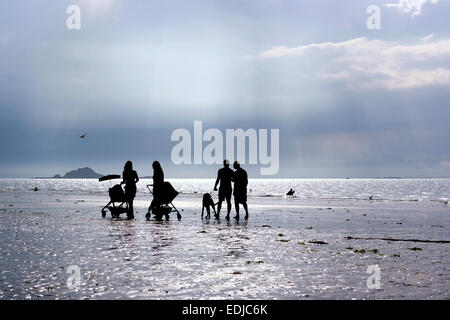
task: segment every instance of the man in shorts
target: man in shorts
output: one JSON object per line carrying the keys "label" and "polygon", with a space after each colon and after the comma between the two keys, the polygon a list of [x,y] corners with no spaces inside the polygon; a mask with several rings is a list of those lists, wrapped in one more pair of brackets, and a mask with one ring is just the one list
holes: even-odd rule
{"label": "man in shorts", "polygon": [[229,167],[230,165],[228,160],[224,160],[223,163],[224,167],[218,170],[218,173],[214,188],[214,191],[217,191],[217,187],[220,181],[219,194],[219,200],[217,210],[216,218],[219,218],[219,216],[223,201],[226,200],[227,204],[227,214],[226,219],[228,220],[230,215],[231,207],[232,183],[231,185],[232,177],[234,174],[233,170]]}
{"label": "man in shorts", "polygon": [[239,221],[239,204],[242,204],[246,214],[244,218],[245,220],[249,220],[248,219],[247,192],[248,176],[246,171],[240,167],[240,163],[236,160],[233,165],[235,171],[232,179],[234,183],[234,190],[233,195],[234,195],[236,215],[234,218]]}

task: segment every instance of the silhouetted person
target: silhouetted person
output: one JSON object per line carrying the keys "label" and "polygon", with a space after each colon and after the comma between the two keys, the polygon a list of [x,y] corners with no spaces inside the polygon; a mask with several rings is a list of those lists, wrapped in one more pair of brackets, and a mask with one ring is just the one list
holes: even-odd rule
{"label": "silhouetted person", "polygon": [[223,163],[224,167],[218,170],[218,173],[214,188],[215,191],[217,191],[217,186],[220,181],[219,194],[219,202],[218,202],[216,218],[219,218],[219,216],[223,201],[226,200],[227,204],[227,214],[226,219],[229,219],[231,208],[232,183],[232,178],[234,174],[233,170],[229,168],[229,161],[224,159]]}
{"label": "silhouetted person", "polygon": [[150,218],[150,213],[153,209],[161,204],[162,191],[164,182],[164,174],[160,164],[159,161],[154,161],[152,165],[154,171],[153,176],[153,199],[150,205],[149,211],[146,216],[148,220],[149,216]]}
{"label": "silhouetted person", "polygon": [[293,196],[295,192],[292,188],[287,192],[287,194],[285,195],[289,196]]}
{"label": "silhouetted person", "polygon": [[234,188],[233,195],[234,195],[236,215],[234,218],[238,220],[239,218],[239,204],[242,204],[246,214],[244,218],[246,221],[248,218],[247,193],[248,177],[247,172],[241,168],[239,162],[235,161],[233,165],[235,171],[232,179],[234,183]]}
{"label": "silhouetted person", "polygon": [[133,203],[136,193],[137,189],[136,184],[139,180],[137,173],[133,168],[132,161],[127,161],[124,167],[124,170],[122,176],[123,180],[121,184],[125,184],[125,196],[127,200],[128,204],[128,208],[127,217],[129,219],[134,219],[134,212]]}

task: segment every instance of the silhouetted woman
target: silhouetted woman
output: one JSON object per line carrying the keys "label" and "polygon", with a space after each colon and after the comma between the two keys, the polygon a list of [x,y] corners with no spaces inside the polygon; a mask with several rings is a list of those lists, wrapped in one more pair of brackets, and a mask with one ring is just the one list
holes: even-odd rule
{"label": "silhouetted woman", "polygon": [[134,215],[133,202],[137,191],[136,184],[139,180],[137,173],[133,168],[132,161],[127,161],[124,167],[123,175],[123,179],[122,183],[125,183],[125,194],[128,204],[128,208],[127,219],[133,219]]}
{"label": "silhouetted woman", "polygon": [[146,216],[148,220],[149,216],[150,218],[150,211],[151,211],[161,203],[162,191],[164,180],[164,174],[160,164],[159,161],[154,161],[152,165],[154,171],[153,176],[153,199],[150,206],[149,211]]}

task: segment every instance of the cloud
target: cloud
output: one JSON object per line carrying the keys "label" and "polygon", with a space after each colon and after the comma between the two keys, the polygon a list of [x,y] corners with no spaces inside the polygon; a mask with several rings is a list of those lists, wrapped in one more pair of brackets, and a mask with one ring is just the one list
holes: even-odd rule
{"label": "cloud", "polygon": [[414,44],[402,44],[381,40],[370,40],[366,38],[356,38],[340,42],[330,42],[316,43],[290,48],[283,46],[275,47],[259,54],[258,59],[274,59],[289,56],[300,56],[306,59],[312,56],[323,55],[323,62],[318,72],[318,77],[324,79],[346,81],[349,86],[364,87],[383,87],[387,89],[398,89],[413,88],[434,85],[450,85],[450,70],[442,66],[442,61],[450,59],[450,39],[432,42],[422,42]]}
{"label": "cloud", "polygon": [[430,85],[446,85],[450,84],[450,70],[445,69],[441,68],[436,68],[431,70],[424,70],[414,69],[402,74],[397,74],[390,79],[381,82],[382,86],[384,84],[387,88],[392,89],[402,89],[420,87]]}
{"label": "cloud", "polygon": [[422,38],[420,38],[421,41],[426,42],[430,41],[434,36],[434,33],[432,33]]}
{"label": "cloud", "polygon": [[450,168],[450,161],[446,160],[444,160],[440,162],[440,166],[444,168]]}
{"label": "cloud", "polygon": [[278,58],[280,57],[293,55],[294,56],[303,55],[312,49],[333,50],[344,48],[348,48],[356,44],[361,40],[366,38],[357,38],[341,42],[329,42],[317,43],[301,46],[290,48],[283,46],[273,47],[272,49],[262,52],[259,56],[260,59],[274,58]]}
{"label": "cloud", "polygon": [[412,18],[413,17],[420,15],[422,11],[422,7],[427,3],[434,4],[442,0],[398,0],[398,3],[390,3],[385,5],[386,7],[391,8],[395,8],[407,14],[410,14]]}

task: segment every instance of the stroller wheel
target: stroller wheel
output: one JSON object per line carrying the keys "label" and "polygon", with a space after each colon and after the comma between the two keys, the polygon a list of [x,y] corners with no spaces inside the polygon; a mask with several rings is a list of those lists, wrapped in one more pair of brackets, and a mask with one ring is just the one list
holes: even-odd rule
{"label": "stroller wheel", "polygon": [[151,218],[150,212],[147,212],[145,216],[146,219],[149,220],[150,220],[150,216]]}
{"label": "stroller wheel", "polygon": [[106,214],[106,213],[103,209],[101,212],[103,218],[105,218]]}
{"label": "stroller wheel", "polygon": [[180,220],[181,220],[182,217],[180,213],[177,213],[177,219]]}

